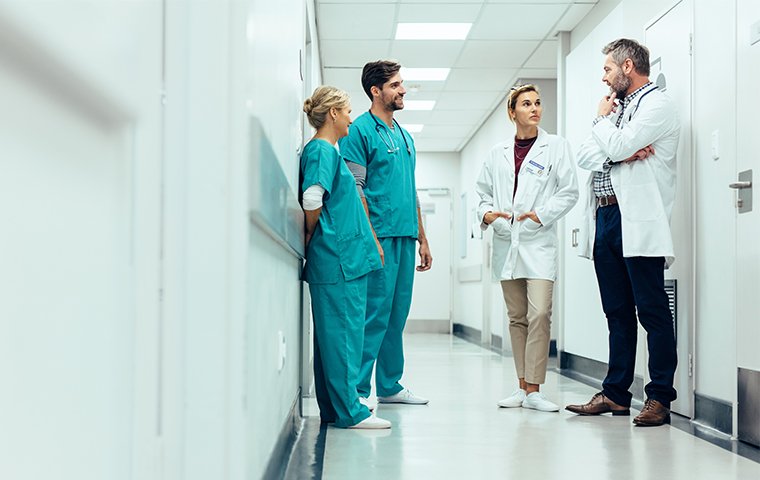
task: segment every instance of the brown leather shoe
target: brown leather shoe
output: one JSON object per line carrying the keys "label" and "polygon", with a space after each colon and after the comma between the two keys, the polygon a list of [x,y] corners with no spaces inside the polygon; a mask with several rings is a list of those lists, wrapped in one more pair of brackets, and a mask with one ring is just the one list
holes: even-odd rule
{"label": "brown leather shoe", "polygon": [[630,411],[629,407],[625,407],[617,404],[605,396],[603,392],[599,392],[593,396],[591,400],[587,404],[579,405],[569,405],[565,407],[566,410],[581,415],[598,415],[611,412],[615,416],[626,416],[630,415]]}
{"label": "brown leather shoe", "polygon": [[651,399],[647,399],[643,408],[640,414],[634,418],[633,423],[639,426],[660,426],[664,424],[670,424],[671,420],[670,415],[670,409],[666,407],[659,401]]}

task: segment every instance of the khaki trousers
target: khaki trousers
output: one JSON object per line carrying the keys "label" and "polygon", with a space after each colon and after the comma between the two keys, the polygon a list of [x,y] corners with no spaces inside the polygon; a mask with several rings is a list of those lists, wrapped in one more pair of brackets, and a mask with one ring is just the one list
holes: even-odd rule
{"label": "khaki trousers", "polygon": [[550,338],[553,288],[554,282],[549,280],[529,279],[519,279],[501,281],[502,289],[508,312],[510,336],[517,376],[532,384],[543,384],[545,381],[549,350]]}

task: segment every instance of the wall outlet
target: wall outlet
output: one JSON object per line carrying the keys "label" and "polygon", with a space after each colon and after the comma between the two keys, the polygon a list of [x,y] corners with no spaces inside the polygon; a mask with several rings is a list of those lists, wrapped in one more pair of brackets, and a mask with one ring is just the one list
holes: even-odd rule
{"label": "wall outlet", "polygon": [[278,354],[277,358],[278,372],[284,368],[287,350],[286,352],[286,340],[284,335],[282,331],[278,331],[278,349],[277,347]]}

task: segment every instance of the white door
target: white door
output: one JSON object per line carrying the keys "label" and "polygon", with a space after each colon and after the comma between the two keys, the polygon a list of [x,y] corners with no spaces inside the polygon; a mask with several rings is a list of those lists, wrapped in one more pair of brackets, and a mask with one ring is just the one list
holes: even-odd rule
{"label": "white door", "polygon": [[[418,189],[421,214],[426,235],[429,241],[433,262],[431,270],[424,272],[416,272],[414,280],[414,293],[409,318],[410,320],[431,321],[427,328],[419,322],[414,328],[420,327],[428,331],[449,331],[449,325],[451,317],[452,253],[452,197],[449,188]],[[419,264],[419,255],[416,262]]]}
{"label": "white door", "polygon": [[[751,373],[757,380],[760,376],[760,308],[758,301],[760,294],[760,211],[758,204],[757,191],[754,187],[760,176],[760,137],[755,119],[760,108],[760,101],[756,92],[760,69],[760,3],[755,0],[739,0],[737,14],[737,131],[737,181],[741,172],[751,171],[753,187],[748,193],[754,190],[754,204],[751,211],[740,214],[737,208],[736,253],[736,305],[737,359],[738,367]],[[738,432],[739,438],[760,445],[760,419],[754,417],[752,433],[745,430],[747,423],[739,424]],[[741,384],[738,408],[740,417],[750,410],[760,402],[760,392],[756,391],[743,399]]]}
{"label": "white door", "polygon": [[676,372],[674,385],[678,393],[678,398],[672,405],[672,411],[691,418],[694,410],[694,388],[692,362],[694,327],[693,290],[693,262],[692,257],[695,226],[693,220],[692,206],[693,164],[691,143],[692,68],[691,55],[692,17],[692,5],[690,0],[682,0],[662,16],[654,20],[645,30],[645,43],[650,50],[651,78],[675,103],[681,115],[681,133],[677,158],[677,192],[671,222],[676,259],[675,263],[665,272],[666,283],[671,283],[676,319],[675,323],[679,365]]}

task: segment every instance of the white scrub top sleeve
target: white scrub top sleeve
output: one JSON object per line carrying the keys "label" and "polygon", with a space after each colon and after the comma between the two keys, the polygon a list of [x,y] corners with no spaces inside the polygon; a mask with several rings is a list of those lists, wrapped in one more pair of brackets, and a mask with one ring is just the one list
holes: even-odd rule
{"label": "white scrub top sleeve", "polygon": [[323,198],[325,191],[324,187],[318,184],[314,184],[309,187],[304,191],[303,196],[303,209],[306,211],[311,211],[319,209],[323,206]]}

